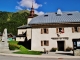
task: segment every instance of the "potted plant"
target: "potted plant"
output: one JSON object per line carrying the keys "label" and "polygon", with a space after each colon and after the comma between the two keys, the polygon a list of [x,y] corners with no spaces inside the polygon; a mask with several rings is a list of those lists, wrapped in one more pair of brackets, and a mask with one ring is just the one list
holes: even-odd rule
{"label": "potted plant", "polygon": [[67,47],[66,50],[67,51],[72,51],[73,49],[71,47]]}
{"label": "potted plant", "polygon": [[53,48],[49,51],[54,52],[58,49],[53,47]]}

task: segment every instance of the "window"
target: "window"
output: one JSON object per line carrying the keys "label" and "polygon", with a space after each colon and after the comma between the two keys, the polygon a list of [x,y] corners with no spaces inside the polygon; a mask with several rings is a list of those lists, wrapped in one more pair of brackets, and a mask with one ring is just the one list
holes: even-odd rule
{"label": "window", "polygon": [[56,28],[56,33],[64,33],[64,28]]}
{"label": "window", "polygon": [[59,28],[59,32],[62,32],[62,28]]}
{"label": "window", "polygon": [[44,29],[44,33],[47,33],[47,29]]}
{"label": "window", "polygon": [[42,29],[41,30],[41,34],[48,34],[48,28],[44,28]]}
{"label": "window", "polygon": [[67,16],[74,15],[70,13],[66,15],[69,15]]}
{"label": "window", "polygon": [[76,32],[80,32],[80,27],[72,27],[72,33]]}
{"label": "window", "polygon": [[78,27],[74,27],[75,32],[78,32]]}
{"label": "window", "polygon": [[44,15],[44,17],[47,17],[49,15]]}
{"label": "window", "polygon": [[49,41],[45,40],[43,41],[41,41],[41,46],[49,46]]}

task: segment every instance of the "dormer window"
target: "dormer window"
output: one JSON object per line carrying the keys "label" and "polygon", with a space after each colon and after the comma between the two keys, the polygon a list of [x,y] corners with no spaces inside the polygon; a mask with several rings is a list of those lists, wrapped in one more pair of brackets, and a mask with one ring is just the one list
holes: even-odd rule
{"label": "dormer window", "polygon": [[69,15],[67,16],[74,15],[70,13],[66,15]]}
{"label": "dormer window", "polygon": [[44,17],[47,17],[49,15],[44,15]]}

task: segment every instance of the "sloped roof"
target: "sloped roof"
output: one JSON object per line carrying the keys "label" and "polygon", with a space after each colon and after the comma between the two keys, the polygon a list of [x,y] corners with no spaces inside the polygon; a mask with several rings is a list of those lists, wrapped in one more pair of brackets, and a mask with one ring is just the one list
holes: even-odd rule
{"label": "sloped roof", "polygon": [[16,28],[20,29],[24,29],[29,28],[31,27],[28,25],[23,25]]}
{"label": "sloped roof", "polygon": [[52,13],[47,13],[43,15],[38,16],[32,19],[29,24],[40,24],[53,23],[62,23],[75,22],[80,22],[80,12],[76,11],[72,11],[74,12],[62,12],[62,14],[58,14],[54,12]]}

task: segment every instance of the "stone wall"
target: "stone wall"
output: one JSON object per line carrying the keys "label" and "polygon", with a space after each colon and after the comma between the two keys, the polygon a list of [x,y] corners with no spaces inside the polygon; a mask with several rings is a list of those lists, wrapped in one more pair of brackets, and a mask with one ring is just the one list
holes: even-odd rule
{"label": "stone wall", "polygon": [[80,56],[80,49],[76,49],[75,51],[74,49],[74,56]]}

